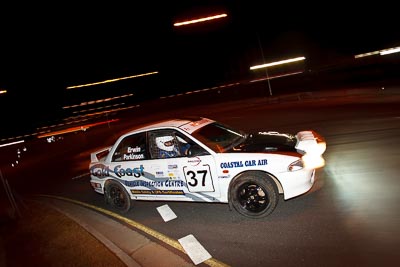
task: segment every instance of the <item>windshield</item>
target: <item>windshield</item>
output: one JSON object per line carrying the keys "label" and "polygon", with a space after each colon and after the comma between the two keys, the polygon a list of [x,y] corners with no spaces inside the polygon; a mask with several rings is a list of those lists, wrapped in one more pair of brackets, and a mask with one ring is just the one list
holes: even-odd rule
{"label": "windshield", "polygon": [[242,142],[246,138],[246,134],[239,130],[234,129],[228,126],[215,122],[210,124],[209,124],[192,133],[192,136],[196,138],[202,142],[215,152],[220,153],[224,152],[228,150]]}

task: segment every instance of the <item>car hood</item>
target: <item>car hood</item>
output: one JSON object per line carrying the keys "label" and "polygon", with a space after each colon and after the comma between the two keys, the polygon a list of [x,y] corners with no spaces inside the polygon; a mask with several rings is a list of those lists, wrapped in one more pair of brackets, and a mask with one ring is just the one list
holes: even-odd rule
{"label": "car hood", "polygon": [[273,132],[257,132],[248,134],[244,140],[238,145],[229,150],[229,152],[251,152],[255,153],[264,152],[297,152],[296,148],[295,148],[297,140],[295,135],[283,133]]}

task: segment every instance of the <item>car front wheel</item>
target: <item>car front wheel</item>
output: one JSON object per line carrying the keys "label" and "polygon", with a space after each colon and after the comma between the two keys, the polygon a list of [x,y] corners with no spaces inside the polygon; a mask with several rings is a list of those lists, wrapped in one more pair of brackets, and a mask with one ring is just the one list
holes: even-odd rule
{"label": "car front wheel", "polygon": [[251,172],[249,173],[243,173],[233,181],[230,187],[230,203],[238,213],[250,218],[261,218],[270,215],[276,207],[279,199],[279,195],[276,187],[272,180],[268,175],[255,172]]}
{"label": "car front wheel", "polygon": [[125,213],[129,211],[131,207],[131,199],[128,193],[125,189],[119,182],[113,181],[112,180],[106,183],[104,196],[107,204],[111,205],[112,208],[117,210],[123,213]]}

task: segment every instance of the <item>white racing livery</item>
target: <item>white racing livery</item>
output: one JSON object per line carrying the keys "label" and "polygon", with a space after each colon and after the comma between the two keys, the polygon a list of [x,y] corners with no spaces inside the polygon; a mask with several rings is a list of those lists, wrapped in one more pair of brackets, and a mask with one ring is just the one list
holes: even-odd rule
{"label": "white racing livery", "polygon": [[162,121],[141,127],[120,136],[113,145],[92,153],[89,167],[91,176],[91,185],[96,192],[103,194],[106,201],[113,208],[122,212],[130,211],[133,200],[212,202],[227,203],[242,215],[252,218],[260,218],[271,214],[277,205],[280,193],[285,200],[304,194],[311,189],[314,183],[315,169],[324,166],[325,162],[322,156],[326,148],[326,144],[323,138],[313,131],[302,131],[294,135],[268,131],[269,132],[246,133],[210,119],[204,118],[185,118]]}

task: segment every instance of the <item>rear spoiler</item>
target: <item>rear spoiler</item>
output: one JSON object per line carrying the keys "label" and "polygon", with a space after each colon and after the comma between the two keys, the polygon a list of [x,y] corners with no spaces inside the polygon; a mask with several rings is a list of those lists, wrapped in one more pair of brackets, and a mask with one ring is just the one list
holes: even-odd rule
{"label": "rear spoiler", "polygon": [[91,153],[91,162],[98,162],[102,159],[106,157],[110,151],[112,147],[113,146],[108,146],[110,147],[106,147]]}

